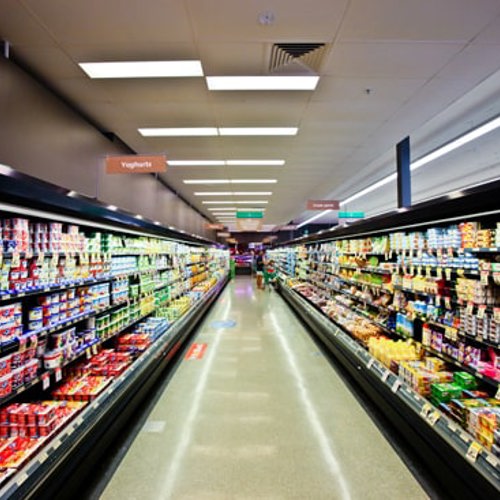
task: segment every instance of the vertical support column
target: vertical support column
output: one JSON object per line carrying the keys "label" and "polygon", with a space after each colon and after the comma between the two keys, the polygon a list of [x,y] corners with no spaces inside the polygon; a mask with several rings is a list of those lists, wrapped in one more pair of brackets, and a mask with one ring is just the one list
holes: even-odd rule
{"label": "vertical support column", "polygon": [[411,184],[410,161],[410,138],[408,137],[399,142],[396,147],[397,165],[397,180],[398,202],[398,208],[405,208],[411,206]]}

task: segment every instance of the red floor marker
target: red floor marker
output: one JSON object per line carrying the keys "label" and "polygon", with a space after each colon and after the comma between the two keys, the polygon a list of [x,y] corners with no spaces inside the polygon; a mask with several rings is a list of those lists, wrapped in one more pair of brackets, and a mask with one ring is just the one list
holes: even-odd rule
{"label": "red floor marker", "polygon": [[196,343],[192,344],[187,353],[185,357],[186,360],[201,359],[203,356],[207,347],[207,344],[199,344]]}

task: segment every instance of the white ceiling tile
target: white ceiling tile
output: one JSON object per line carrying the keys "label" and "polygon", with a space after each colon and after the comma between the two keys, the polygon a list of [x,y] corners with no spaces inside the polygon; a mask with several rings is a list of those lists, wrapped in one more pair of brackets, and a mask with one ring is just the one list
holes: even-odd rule
{"label": "white ceiling tile", "polygon": [[192,32],[185,6],[185,2],[181,0],[172,0],[167,2],[160,0],[148,0],[147,4],[140,0],[127,0],[126,4],[121,0],[87,0],[83,1],[45,0],[24,0],[27,5],[58,41],[83,44],[87,43],[100,44],[118,42],[127,43],[131,46],[145,38],[152,42],[181,42],[192,38]]}
{"label": "white ceiling tile", "polygon": [[444,67],[449,60],[463,48],[463,44],[454,43],[398,42],[382,42],[372,43],[353,42],[351,43],[339,43],[333,49],[327,66],[324,70],[326,74],[339,77],[392,78],[429,78]]}
{"label": "white ceiling tile", "polygon": [[491,18],[500,14],[500,3],[496,0],[444,0],[434,1],[430,0],[414,1],[388,0],[352,0],[341,30],[341,39],[376,40],[432,40],[436,41],[457,40],[467,41],[473,37],[490,22]]}

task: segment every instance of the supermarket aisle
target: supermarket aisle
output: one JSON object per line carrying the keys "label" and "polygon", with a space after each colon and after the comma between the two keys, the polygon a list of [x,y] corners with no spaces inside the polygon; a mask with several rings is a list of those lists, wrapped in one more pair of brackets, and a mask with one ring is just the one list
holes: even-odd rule
{"label": "supermarket aisle", "polygon": [[428,497],[326,360],[322,356],[304,328],[276,292],[255,290],[251,277],[240,277],[229,285],[201,326],[194,342],[207,345],[191,353],[191,359],[183,360],[101,497],[105,500],[124,499],[337,499],[420,499]]}

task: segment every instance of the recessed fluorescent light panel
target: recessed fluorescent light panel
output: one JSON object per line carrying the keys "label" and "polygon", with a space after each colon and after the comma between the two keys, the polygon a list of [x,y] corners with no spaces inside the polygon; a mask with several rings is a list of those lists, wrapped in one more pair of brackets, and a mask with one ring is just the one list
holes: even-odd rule
{"label": "recessed fluorescent light panel", "polygon": [[296,135],[298,131],[298,127],[231,127],[227,128],[203,127],[185,127],[181,128],[138,128],[140,134],[146,137],[170,137],[174,136],[181,137],[204,136],[291,136]]}
{"label": "recessed fluorescent light panel", "polygon": [[[214,207],[212,208],[208,208],[209,211],[229,210],[236,210],[236,208],[234,207]],[[224,202],[222,203],[226,203],[228,202]],[[209,203],[211,203],[210,201]],[[232,202],[231,204],[233,204]]]}
{"label": "recessed fluorescent light panel", "polygon": [[202,201],[202,204],[207,204],[205,205],[211,204],[215,204],[220,205],[229,204],[233,205],[234,204],[268,204],[268,201],[264,200],[256,200],[236,201],[222,201],[218,200],[220,201]]}
{"label": "recessed fluorescent light panel", "polygon": [[170,166],[223,166],[227,163],[223,160],[167,160],[167,164]]}
{"label": "recessed fluorescent light panel", "polygon": [[225,127],[223,128],[219,128],[219,134],[222,136],[295,136],[298,132],[298,127]]}
{"label": "recessed fluorescent light panel", "polygon": [[272,192],[268,191],[244,192],[219,191],[213,192],[194,192],[194,196],[268,196],[272,195]]}
{"label": "recessed fluorescent light panel", "polygon": [[285,160],[279,159],[277,160],[227,160],[226,163],[229,166],[282,166],[285,164]]}
{"label": "recessed fluorescent light panel", "polygon": [[203,71],[201,62],[197,60],[188,60],[184,61],[146,61],[124,62],[93,62],[79,63],[79,65],[86,74],[91,78],[99,79],[130,78],[157,78],[180,77],[203,77]]}
{"label": "recessed fluorescent light panel", "polygon": [[272,76],[222,76],[206,77],[207,86],[209,90],[220,91],[225,91],[230,90],[235,91],[240,90],[315,90],[320,76],[289,76],[285,75],[281,76]]}
{"label": "recessed fluorescent light panel", "polygon": [[167,163],[170,167],[183,166],[282,166],[285,164],[285,160],[278,160],[168,160]]}
{"label": "recessed fluorescent light panel", "polygon": [[195,185],[207,185],[230,184],[273,184],[277,183],[277,179],[187,179],[182,181],[184,184]]}
{"label": "recessed fluorescent light panel", "polygon": [[141,135],[145,137],[177,137],[210,136],[217,136],[218,134],[217,128],[211,127],[184,127],[182,128],[139,128],[138,130]]}
{"label": "recessed fluorescent light panel", "polygon": [[238,208],[235,210],[240,211],[259,211],[263,212],[267,209],[266,208],[262,208],[254,207],[250,208],[246,207],[244,208]]}

